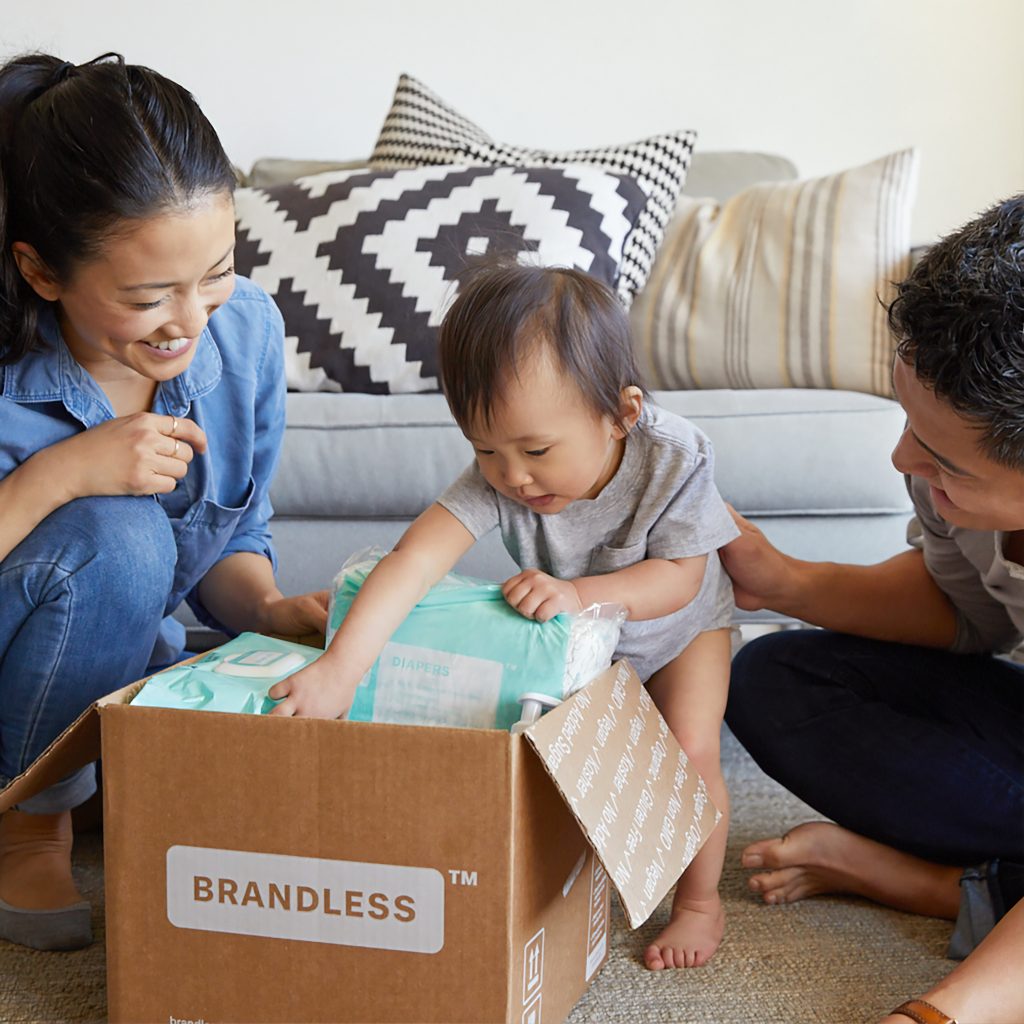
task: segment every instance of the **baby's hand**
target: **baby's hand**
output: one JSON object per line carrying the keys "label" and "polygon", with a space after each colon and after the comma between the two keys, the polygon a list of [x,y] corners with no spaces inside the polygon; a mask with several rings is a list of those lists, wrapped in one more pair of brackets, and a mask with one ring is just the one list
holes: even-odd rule
{"label": "baby's hand", "polygon": [[576,613],[582,610],[582,605],[573,582],[555,578],[536,569],[528,569],[509,579],[502,585],[502,592],[507,602],[523,616],[539,622],[545,622],[562,612]]}
{"label": "baby's hand", "polygon": [[322,659],[273,685],[268,692],[270,697],[281,702],[271,711],[270,715],[290,717],[338,718],[347,713],[353,700],[354,689],[340,681],[336,672]]}

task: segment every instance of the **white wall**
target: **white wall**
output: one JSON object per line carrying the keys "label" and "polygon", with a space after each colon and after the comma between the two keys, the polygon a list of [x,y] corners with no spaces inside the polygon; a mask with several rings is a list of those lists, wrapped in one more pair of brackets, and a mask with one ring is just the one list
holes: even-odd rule
{"label": "white wall", "polygon": [[595,145],[680,127],[696,128],[703,149],[760,149],[787,154],[807,176],[843,169],[913,143],[922,151],[922,172],[914,224],[914,240],[927,242],[999,198],[1024,188],[1024,77],[1019,49],[1024,36],[1024,4],[1017,0],[647,0],[236,0],[0,0],[0,56],[40,48],[78,62],[113,48],[176,79],[194,92],[219,132],[232,159],[245,168],[262,155],[347,159],[369,153],[400,71],[409,71],[501,140],[548,147]]}

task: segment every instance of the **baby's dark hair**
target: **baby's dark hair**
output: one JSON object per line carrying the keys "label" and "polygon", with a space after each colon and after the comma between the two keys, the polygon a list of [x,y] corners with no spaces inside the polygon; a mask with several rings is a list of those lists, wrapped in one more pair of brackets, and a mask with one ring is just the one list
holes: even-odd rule
{"label": "baby's dark hair", "polygon": [[889,325],[897,341],[896,355],[912,367],[918,379],[962,416],[980,426],[982,448],[991,459],[1013,469],[1024,469],[1024,193],[1000,202],[969,223],[936,243],[901,284],[888,310]]}
{"label": "baby's dark hair", "polygon": [[579,270],[527,265],[505,256],[476,263],[460,277],[460,292],[442,322],[439,334],[439,356],[442,385],[455,421],[464,426],[480,417],[488,424],[508,373],[515,373],[536,344],[546,344],[594,410],[622,427],[621,394],[624,387],[636,386],[645,391],[633,352],[628,316],[615,294],[601,281]]}
{"label": "baby's dark hair", "polygon": [[233,169],[213,128],[187,90],[148,68],[126,64],[121,54],[109,53],[79,66],[47,54],[29,54],[16,57],[0,67],[0,364],[16,362],[36,345],[38,315],[45,304],[21,276],[10,247],[16,242],[28,243],[59,283],[67,283],[78,265],[95,257],[110,237],[132,221],[182,209],[215,193],[230,195],[236,182]]}

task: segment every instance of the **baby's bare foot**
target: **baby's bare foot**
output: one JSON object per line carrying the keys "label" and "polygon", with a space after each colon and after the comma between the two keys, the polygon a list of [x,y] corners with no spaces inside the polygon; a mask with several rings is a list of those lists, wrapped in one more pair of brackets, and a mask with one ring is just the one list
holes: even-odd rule
{"label": "baby's bare foot", "polygon": [[790,903],[818,894],[854,894],[899,909],[916,913],[955,919],[958,913],[960,868],[932,863],[874,841],[829,822],[809,822],[796,827],[782,837],[760,841],[750,845],[742,852],[742,865],[747,868],[767,867],[773,870],[751,875],[747,886],[770,904]]}
{"label": "baby's bare foot", "polygon": [[666,968],[700,967],[707,963],[720,945],[724,932],[725,915],[720,899],[717,894],[712,898],[703,900],[678,898],[674,900],[670,922],[650,946],[644,952],[644,962],[648,969],[655,970]]}

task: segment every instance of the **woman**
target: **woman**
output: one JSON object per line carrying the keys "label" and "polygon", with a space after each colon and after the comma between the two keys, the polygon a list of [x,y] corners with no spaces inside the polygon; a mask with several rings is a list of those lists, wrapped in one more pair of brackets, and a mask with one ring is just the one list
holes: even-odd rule
{"label": "woman", "polygon": [[[110,53],[79,66],[43,54],[18,57],[0,69],[0,593],[0,784],[20,774],[93,699],[182,657],[185,630],[169,616],[184,598],[202,621],[233,633],[244,629],[295,635],[325,628],[325,594],[285,598],[275,586],[268,494],[284,427],[283,329],[280,316],[264,292],[232,274],[234,173],[214,131],[187,90],[153,72]],[[90,913],[71,880],[71,810],[95,792],[95,769],[89,765],[0,818],[0,937],[40,949],[77,948],[91,942]]]}

